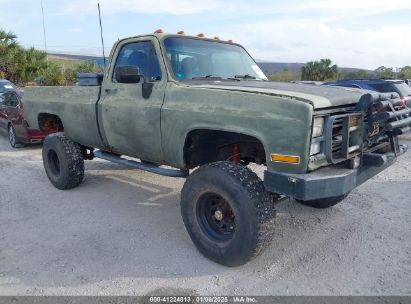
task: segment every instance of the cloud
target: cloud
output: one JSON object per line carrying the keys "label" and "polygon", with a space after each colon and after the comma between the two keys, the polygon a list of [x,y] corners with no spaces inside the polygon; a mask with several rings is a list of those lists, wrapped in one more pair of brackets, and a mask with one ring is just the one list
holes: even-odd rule
{"label": "cloud", "polygon": [[[96,47],[99,43],[83,37],[95,37],[97,3],[100,2],[104,19],[107,42],[136,32],[130,28],[141,27],[140,31],[146,31],[159,21],[165,30],[176,31],[183,27],[188,32],[204,31],[208,35],[234,40],[245,45],[256,58],[275,61],[304,62],[325,57],[329,57],[342,66],[356,66],[366,68],[375,68],[380,65],[395,66],[409,65],[411,59],[409,55],[411,26],[406,20],[411,14],[411,0],[376,1],[372,0],[296,0],[278,1],[256,0],[252,1],[242,0],[165,0],[147,1],[125,0],[42,0],[45,6],[46,24],[49,28],[55,25],[59,32],[67,33],[66,37],[59,34],[53,36],[53,30],[48,30],[50,45],[64,45],[74,51],[79,44],[84,48]],[[38,45],[42,40],[40,3],[27,0],[0,0],[5,9],[0,10],[0,20],[24,39],[21,43]],[[33,36],[31,24],[37,25],[37,34]],[[76,31],[83,29],[82,35],[76,35]],[[21,18],[16,18],[17,11]]]}
{"label": "cloud", "polygon": [[409,0],[396,0],[386,1],[364,0],[359,1],[357,0],[346,0],[342,1],[338,0],[316,0],[312,1],[307,1],[307,7],[313,10],[338,11],[359,11],[363,10],[385,12],[398,10],[410,8],[411,4]]}
{"label": "cloud", "polygon": [[68,12],[75,13],[95,13],[97,9],[97,3],[100,2],[100,5],[105,14],[129,12],[153,15],[154,14],[167,14],[176,15],[197,14],[215,10],[221,7],[221,2],[216,0],[199,0],[195,1],[185,0],[167,0],[145,1],[123,0],[92,0],[88,1],[78,0],[72,0],[66,4],[65,8]]}
{"label": "cloud", "polygon": [[79,0],[71,0],[66,3],[65,8],[70,12],[78,12],[95,13],[98,1],[107,14],[113,13],[132,12],[146,14],[165,14],[178,15],[197,14],[209,12],[218,12],[221,17],[231,16],[235,14],[238,16],[249,16],[265,14],[294,14],[304,12],[311,12],[350,13],[366,15],[382,13],[391,11],[411,9],[411,2],[408,0],[396,0],[386,1],[364,0],[304,0],[270,1],[262,0],[248,1],[232,0],[234,1],[218,0],[166,0],[146,1],[124,0],[91,0],[87,1]]}
{"label": "cloud", "polygon": [[[408,64],[410,58],[407,51],[411,49],[411,39],[405,39],[411,31],[411,25],[388,25],[380,15],[390,12],[411,9],[411,1],[407,0],[378,1],[372,0],[309,0],[267,1],[263,0],[247,1],[199,0],[195,1],[183,0],[132,1],[124,0],[100,0],[104,14],[131,12],[150,15],[160,14],[177,15],[197,15],[213,24],[217,32],[210,34],[234,39],[246,45],[254,57],[271,61],[286,61],[303,62],[328,57],[340,65],[367,68],[375,68],[382,64],[397,66]],[[67,3],[66,10],[72,13],[95,13],[98,0],[85,1],[73,0]],[[367,18],[374,20],[381,18],[381,22],[371,25],[366,22]],[[224,22],[223,31],[219,30],[218,24]],[[352,27],[353,21],[360,22],[358,27]]]}
{"label": "cloud", "polygon": [[79,27],[75,27],[68,29],[68,31],[74,33],[78,33],[83,32],[83,29]]}
{"label": "cloud", "polygon": [[[250,23],[234,28],[230,32],[220,33],[224,37],[236,37],[236,40],[245,45],[254,57],[262,60],[286,62],[305,62],[322,58],[329,58],[341,66],[368,68],[374,69],[382,64],[397,67],[410,63],[409,51],[411,47],[411,39],[406,39],[411,31],[411,25],[399,26],[383,25],[377,28],[350,29],[326,24],[321,21],[309,19],[305,20],[294,20]],[[284,49],[278,48],[279,43]]]}

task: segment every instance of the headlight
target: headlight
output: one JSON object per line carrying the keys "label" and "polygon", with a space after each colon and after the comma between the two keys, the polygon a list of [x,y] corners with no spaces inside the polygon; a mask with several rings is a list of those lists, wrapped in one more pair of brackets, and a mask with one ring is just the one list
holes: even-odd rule
{"label": "headlight", "polygon": [[319,140],[318,142],[312,143],[310,149],[310,156],[317,154],[321,152],[321,143]]}
{"label": "headlight", "polygon": [[317,137],[322,136],[324,128],[324,117],[316,117],[315,119],[314,117],[313,125],[312,138],[313,138]]}

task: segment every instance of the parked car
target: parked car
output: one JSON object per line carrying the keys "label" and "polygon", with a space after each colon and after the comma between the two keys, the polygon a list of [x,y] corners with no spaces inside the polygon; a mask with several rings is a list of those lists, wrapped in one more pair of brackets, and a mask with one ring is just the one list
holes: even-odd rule
{"label": "parked car", "polygon": [[[6,130],[8,133],[9,140],[12,147],[20,147],[26,144],[42,142],[41,141],[49,134],[30,127],[24,117],[22,98],[18,91],[14,89],[7,90],[0,94],[0,128]],[[8,85],[5,85],[7,89]]]}
{"label": "parked car", "polygon": [[408,86],[404,80],[384,79],[351,79],[349,80],[341,80],[334,82],[327,82],[322,85],[331,86],[339,86],[364,89],[378,92],[383,93],[398,93],[404,105],[407,104],[408,107],[411,107],[411,87]]}

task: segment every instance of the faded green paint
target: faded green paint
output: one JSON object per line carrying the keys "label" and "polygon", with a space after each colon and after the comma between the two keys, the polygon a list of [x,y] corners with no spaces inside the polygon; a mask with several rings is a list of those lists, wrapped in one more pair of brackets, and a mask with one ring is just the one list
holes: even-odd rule
{"label": "faded green paint", "polygon": [[192,130],[201,129],[221,130],[235,132],[253,136],[263,143],[268,159],[270,159],[270,153],[275,153],[291,155],[300,155],[302,159],[299,165],[288,165],[268,162],[269,169],[291,172],[300,172],[305,170],[308,161],[306,153],[309,149],[311,131],[312,111],[312,106],[306,103],[290,99],[257,94],[225,90],[211,89],[189,86],[184,86],[174,83],[169,83],[166,92],[166,98],[162,110],[163,147],[165,159],[168,163],[180,167],[183,163],[182,149],[187,133]]}
{"label": "faded green paint", "polygon": [[[179,82],[174,79],[163,51],[163,39],[175,35],[157,34],[123,39],[116,43],[111,52],[99,98],[99,87],[40,87],[26,88],[25,97],[26,118],[31,126],[38,127],[38,114],[49,113],[59,116],[64,126],[65,132],[72,140],[89,147],[94,147],[165,164],[180,168],[185,168],[183,150],[187,134],[193,130],[200,129],[221,130],[246,134],[259,139],[265,148],[268,168],[276,171],[292,173],[299,173],[307,171],[313,110],[356,103],[362,95],[361,91],[296,84],[284,84],[269,88],[221,85],[217,82],[212,85],[197,85]],[[113,61],[122,45],[141,40],[151,40],[155,45],[163,76],[162,80],[154,84],[153,92],[149,99],[143,99],[141,93],[141,84],[119,84],[112,81]],[[271,153],[301,156],[301,162],[297,165],[291,165],[269,162]]]}

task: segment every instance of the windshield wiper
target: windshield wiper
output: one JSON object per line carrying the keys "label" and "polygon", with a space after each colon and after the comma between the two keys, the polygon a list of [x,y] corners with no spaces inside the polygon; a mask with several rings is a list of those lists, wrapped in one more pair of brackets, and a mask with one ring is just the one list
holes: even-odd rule
{"label": "windshield wiper", "polygon": [[246,75],[235,75],[234,78],[247,79],[255,79],[257,78],[248,74],[244,74]]}
{"label": "windshield wiper", "polygon": [[221,77],[210,75],[205,75],[207,76],[194,77],[191,79],[196,80],[205,80],[203,79],[209,80],[218,79],[222,79]]}

